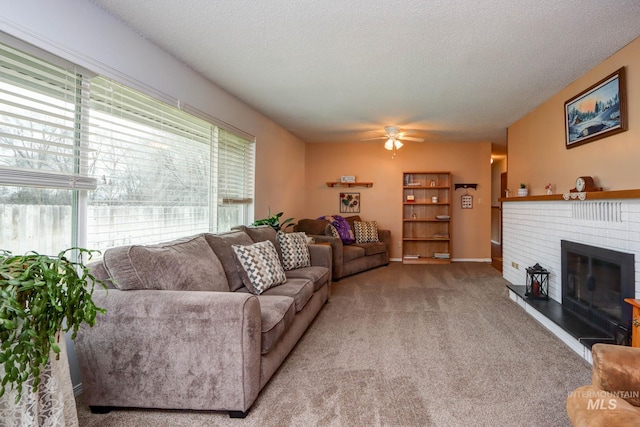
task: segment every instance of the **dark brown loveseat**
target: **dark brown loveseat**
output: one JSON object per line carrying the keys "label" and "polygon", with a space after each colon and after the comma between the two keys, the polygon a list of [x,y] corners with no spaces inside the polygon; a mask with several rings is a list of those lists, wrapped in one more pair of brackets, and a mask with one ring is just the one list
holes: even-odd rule
{"label": "dark brown loveseat", "polygon": [[[324,219],[301,219],[293,230],[304,232],[315,239],[316,243],[329,242],[332,248],[332,276],[334,281],[347,276],[388,264],[390,260],[391,234],[389,230],[377,230],[379,242],[343,244],[340,238],[333,235],[330,222]],[[362,222],[361,218],[357,215],[345,217],[353,232],[355,221]]]}

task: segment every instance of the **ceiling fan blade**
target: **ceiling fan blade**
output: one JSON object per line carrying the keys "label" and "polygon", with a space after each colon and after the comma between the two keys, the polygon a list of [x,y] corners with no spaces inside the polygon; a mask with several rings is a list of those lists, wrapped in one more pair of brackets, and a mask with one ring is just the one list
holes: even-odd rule
{"label": "ceiling fan blade", "polygon": [[390,138],[387,136],[382,136],[378,137],[364,138],[360,139],[360,141],[377,140],[384,140]]}
{"label": "ceiling fan blade", "polygon": [[422,142],[425,140],[423,138],[411,137],[410,137],[403,136],[398,139],[409,141]]}
{"label": "ceiling fan blade", "polygon": [[410,135],[415,133],[417,131],[413,130],[407,130],[399,133],[398,136]]}

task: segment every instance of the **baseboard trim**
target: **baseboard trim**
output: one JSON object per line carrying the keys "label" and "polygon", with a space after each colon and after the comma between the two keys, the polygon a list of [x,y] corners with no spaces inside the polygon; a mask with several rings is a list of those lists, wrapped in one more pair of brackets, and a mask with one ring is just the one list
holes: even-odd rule
{"label": "baseboard trim", "polygon": [[[453,262],[474,262],[487,263],[491,263],[493,259],[489,258],[454,258],[450,260]],[[397,262],[402,262],[402,258],[391,258],[390,261]]]}
{"label": "baseboard trim", "polygon": [[74,396],[77,397],[81,394],[83,390],[82,383],[78,384],[73,387]]}

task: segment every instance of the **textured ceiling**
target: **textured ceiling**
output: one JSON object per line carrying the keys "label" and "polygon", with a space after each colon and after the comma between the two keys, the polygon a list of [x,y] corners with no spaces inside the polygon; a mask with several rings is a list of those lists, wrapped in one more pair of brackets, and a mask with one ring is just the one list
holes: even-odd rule
{"label": "textured ceiling", "polygon": [[307,142],[346,142],[378,135],[386,124],[419,131],[414,135],[437,141],[471,140],[505,144],[507,127],[640,35],[640,0],[481,0],[263,0],[90,0],[192,68]]}

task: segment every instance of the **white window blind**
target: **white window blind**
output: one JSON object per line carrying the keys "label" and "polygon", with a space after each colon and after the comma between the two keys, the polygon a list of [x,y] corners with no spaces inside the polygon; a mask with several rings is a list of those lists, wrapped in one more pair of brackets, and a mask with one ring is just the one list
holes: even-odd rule
{"label": "white window blind", "polygon": [[90,195],[89,226],[89,241],[93,247],[104,248],[124,244],[154,242],[209,231],[212,166],[212,125],[145,95],[99,76],[92,80],[89,125],[89,146],[93,148],[91,166],[92,172],[98,179],[98,189]]}
{"label": "white window blind", "polygon": [[223,231],[248,222],[248,212],[253,200],[254,162],[254,142],[240,130],[222,130],[215,119],[196,111],[186,112],[115,82],[80,69],[53,56],[27,49],[35,55],[42,54],[45,60],[0,43],[0,248],[35,248],[42,252],[54,253],[73,244],[101,250],[118,245],[164,241],[197,233]]}
{"label": "white window blind", "polygon": [[74,69],[66,69],[24,53],[0,43],[0,185],[66,189],[94,189],[96,184],[82,165],[82,158],[87,156],[87,150],[80,138],[82,127],[81,111],[89,96],[85,81]]}
{"label": "white window blind", "polygon": [[242,137],[238,136],[223,129],[219,129],[218,136],[219,153],[218,158],[218,186],[217,190],[219,203],[218,214],[218,230],[229,230],[232,226],[246,223],[249,206],[253,204],[254,172],[254,143]]}

